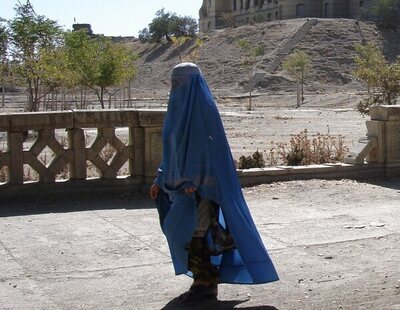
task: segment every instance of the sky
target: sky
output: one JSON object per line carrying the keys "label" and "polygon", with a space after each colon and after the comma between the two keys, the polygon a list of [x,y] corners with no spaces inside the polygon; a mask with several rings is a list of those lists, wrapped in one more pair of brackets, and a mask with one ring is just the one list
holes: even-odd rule
{"label": "sky", "polygon": [[[201,0],[30,0],[35,12],[57,22],[66,29],[72,29],[72,23],[90,23],[94,33],[110,36],[137,36],[139,31],[144,28],[150,23],[159,9],[163,8],[167,11],[173,12],[181,16],[190,16],[198,20],[199,16],[198,12],[203,1]],[[14,9],[19,0],[0,0],[0,17],[7,19],[11,19],[16,16]],[[26,3],[26,0],[20,0],[21,3]]]}

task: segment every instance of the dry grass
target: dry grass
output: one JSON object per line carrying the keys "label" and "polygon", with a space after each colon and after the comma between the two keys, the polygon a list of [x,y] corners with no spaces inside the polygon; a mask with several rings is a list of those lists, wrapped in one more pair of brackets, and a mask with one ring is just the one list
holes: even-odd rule
{"label": "dry grass", "polygon": [[271,149],[263,152],[256,151],[252,156],[241,156],[237,165],[239,169],[262,168],[266,166],[275,166],[283,164],[290,166],[307,165],[312,164],[331,163],[342,162],[349,151],[349,148],[344,143],[344,137],[340,135],[338,136],[333,136],[328,133],[326,134],[318,134],[310,137],[306,128],[305,130],[296,135],[292,135],[289,143],[271,143],[272,145]]}
{"label": "dry grass", "polygon": [[[0,167],[0,182],[6,182],[7,178],[8,171],[8,167],[7,166],[4,166]],[[5,147],[5,143],[4,142],[0,144],[0,153],[4,152]]]}
{"label": "dry grass", "polygon": [[1,183],[6,182],[7,179],[8,169],[6,166],[4,166],[0,168],[0,181]]}
{"label": "dry grass", "polygon": [[336,136],[330,135],[329,133],[325,134],[317,133],[319,134],[309,137],[307,128],[298,134],[292,136],[289,143],[272,143],[272,148],[267,153],[267,161],[270,166],[273,166],[282,163],[289,166],[314,164],[342,162],[349,151],[349,149],[344,142],[344,137],[340,135]]}

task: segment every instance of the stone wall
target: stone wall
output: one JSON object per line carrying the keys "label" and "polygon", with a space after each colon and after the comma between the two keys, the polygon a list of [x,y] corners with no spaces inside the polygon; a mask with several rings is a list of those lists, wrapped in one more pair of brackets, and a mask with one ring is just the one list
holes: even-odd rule
{"label": "stone wall", "polygon": [[[138,188],[153,181],[162,156],[161,135],[165,112],[153,110],[80,110],[76,111],[36,113],[0,114],[0,138],[2,138],[0,150],[0,168],[3,174],[3,181],[0,185],[0,192],[11,192],[24,188],[52,188],[73,187],[75,182],[80,187],[91,184],[92,187],[101,186],[124,185]],[[25,176],[27,169],[36,171],[39,179],[34,182]],[[88,166],[97,171],[97,177],[91,178],[88,174]],[[103,153],[106,148],[108,151],[111,158],[105,158]],[[122,167],[126,167],[122,177],[119,173]],[[120,131],[125,133],[123,138],[119,135]],[[66,139],[61,139],[64,134]],[[48,159],[43,162],[43,157]]]}
{"label": "stone wall", "polygon": [[[306,18],[310,17],[321,18],[352,18],[375,19],[377,18],[371,14],[371,9],[375,0],[274,0],[204,0],[200,12],[200,22],[199,20],[200,31],[204,31],[231,26],[233,22],[237,26],[254,22],[296,18]],[[400,11],[400,0],[396,0],[397,11]],[[232,21],[228,22],[224,16],[228,16],[230,13]]]}

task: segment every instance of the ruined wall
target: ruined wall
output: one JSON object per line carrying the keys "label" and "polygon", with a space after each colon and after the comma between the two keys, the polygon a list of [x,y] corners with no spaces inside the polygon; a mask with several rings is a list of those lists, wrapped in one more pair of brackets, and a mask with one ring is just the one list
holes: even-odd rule
{"label": "ruined wall", "polygon": [[318,17],[318,0],[279,0],[280,16],[281,19],[297,18],[312,17]]}
{"label": "ruined wall", "polygon": [[[255,22],[268,21],[280,19],[303,18],[311,17],[324,18],[350,18],[377,19],[370,12],[375,0],[204,0],[202,8],[200,10],[200,31],[206,31],[211,29],[222,28],[234,25],[238,26]],[[400,14],[400,0],[397,0],[396,7]],[[227,21],[226,16],[230,14],[231,21]]]}

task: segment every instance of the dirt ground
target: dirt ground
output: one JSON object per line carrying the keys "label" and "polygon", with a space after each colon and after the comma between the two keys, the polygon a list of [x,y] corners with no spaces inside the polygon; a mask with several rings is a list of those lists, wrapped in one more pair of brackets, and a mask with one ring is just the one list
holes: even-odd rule
{"label": "dirt ground", "polygon": [[[329,134],[336,137],[340,135],[344,137],[346,146],[350,148],[362,137],[367,133],[365,123],[369,116],[362,116],[356,109],[356,105],[362,99],[363,93],[347,92],[343,88],[329,93],[306,93],[304,103],[300,108],[296,108],[296,93],[256,93],[252,100],[252,110],[248,112],[248,98],[216,97],[216,101],[220,111],[234,159],[238,160],[240,156],[253,154],[257,150],[265,152],[271,150],[271,143],[288,143],[291,136],[297,134],[306,129],[310,136],[318,134]],[[23,101],[21,97],[17,101],[12,96],[7,98],[5,112],[23,111]],[[136,104],[138,108],[167,108],[167,98],[152,102],[143,102]],[[127,130],[117,131],[122,140],[126,140]],[[4,141],[5,136],[0,134]]]}
{"label": "dirt ground", "polygon": [[166,309],[184,309],[321,310],[354,309],[377,310],[400,310],[400,279],[399,258],[400,227],[399,216],[400,180],[393,180],[360,182],[347,180],[309,180],[305,181],[277,182],[244,189],[245,197],[259,232],[280,276],[280,281],[263,285],[219,285],[218,302],[180,307],[176,298],[191,286],[191,279],[185,276],[175,276],[166,240],[161,231],[154,203],[144,196],[134,197],[123,195],[65,197],[49,196],[2,201],[0,211],[0,252],[4,261],[0,265],[0,309],[128,309],[143,310]]}
{"label": "dirt ground", "polygon": [[311,94],[307,96],[304,105],[296,109],[296,98],[295,94],[264,95],[253,99],[253,111],[247,111],[248,100],[242,100],[240,105],[235,107],[230,102],[219,104],[225,128],[234,158],[238,159],[241,155],[250,155],[256,151],[268,151],[271,147],[271,142],[280,143],[289,142],[291,135],[297,134],[306,129],[310,135],[323,134],[329,134],[336,137],[340,135],[344,137],[346,146],[350,148],[362,137],[367,133],[365,123],[369,116],[363,116],[354,108],[362,96],[354,94],[334,93],[332,94]]}

